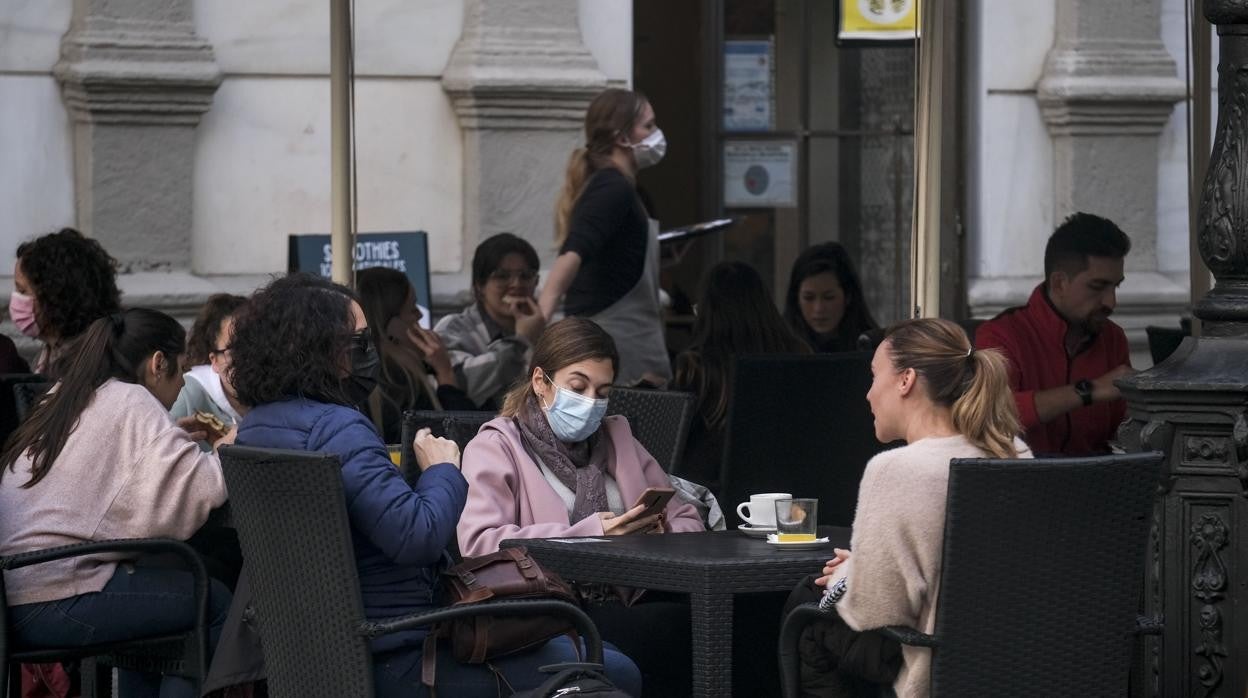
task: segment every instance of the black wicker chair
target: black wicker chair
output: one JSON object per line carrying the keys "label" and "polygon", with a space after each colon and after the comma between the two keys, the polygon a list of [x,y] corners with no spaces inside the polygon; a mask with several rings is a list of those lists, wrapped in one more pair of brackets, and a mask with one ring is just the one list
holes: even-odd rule
{"label": "black wicker chair", "polygon": [[365,620],[350,535],[338,457],[326,454],[230,446],[222,449],[222,460],[234,518],[247,565],[258,627],[263,639],[269,694],[275,698],[321,696],[372,698],[372,659],[367,641],[382,635],[455,618],[486,613],[493,615],[561,614],[573,621],[587,645],[587,661],[602,663],[601,637],[591,620],[577,607],[558,601],[499,601],[455,607],[379,621]]}
{"label": "black wicker chair", "polygon": [[870,356],[862,353],[799,356],[759,356],[738,358],[735,368],[720,486],[725,511],[732,511],[738,502],[746,501],[753,492],[791,492],[794,496],[819,498],[819,524],[851,526],[861,477],[869,459],[887,447],[875,440],[873,419],[865,396],[871,385]]}
{"label": "black wicker chair", "polygon": [[411,480],[419,476],[419,468],[410,467],[414,462],[412,443],[416,434],[421,428],[429,428],[434,436],[446,438],[456,442],[462,452],[483,424],[496,417],[498,413],[486,411],[463,411],[409,410],[404,412],[401,431],[400,468]]}
{"label": "black wicker chair", "polygon": [[14,387],[20,384],[45,382],[47,378],[39,374],[0,374],[0,443],[5,442],[21,421],[19,417],[14,391]]}
{"label": "black wicker chair", "polygon": [[196,624],[185,632],[141,638],[123,642],[99,643],[82,647],[31,649],[13,645],[8,636],[8,610],[5,604],[0,605],[0,687],[8,686],[8,695],[14,698],[21,696],[19,664],[54,662],[84,659],[84,663],[82,695],[109,695],[111,688],[111,678],[106,666],[187,677],[199,686],[206,673],[208,575],[196,551],[182,541],[154,538],[89,542],[0,557],[0,598],[6,597],[2,572],[51,561],[104,552],[146,555],[171,555],[181,560],[193,575],[196,610]]}
{"label": "black wicker chair", "polygon": [[610,391],[607,415],[623,415],[628,421],[634,437],[641,443],[667,473],[675,473],[689,436],[696,405],[696,397],[693,393],[616,387]]}
{"label": "black wicker chair", "polygon": [[24,421],[39,401],[53,384],[45,381],[13,383],[12,389],[16,419],[18,424]]}
{"label": "black wicker chair", "polygon": [[[908,628],[889,628],[885,631],[903,644],[932,647],[931,692],[932,696],[1119,696],[1127,694],[1132,636],[1160,631],[1160,621],[1137,616],[1147,550],[1148,527],[1163,455],[1157,452],[1099,457],[1025,460],[954,459],[951,464],[939,599],[933,636]],[[804,626],[822,616],[813,603],[797,607],[784,621],[779,654],[785,698],[799,696],[797,643]]]}

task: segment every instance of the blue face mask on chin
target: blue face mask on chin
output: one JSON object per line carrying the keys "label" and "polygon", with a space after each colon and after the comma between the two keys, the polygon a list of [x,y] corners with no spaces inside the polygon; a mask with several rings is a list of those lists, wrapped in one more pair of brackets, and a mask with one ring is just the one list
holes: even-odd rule
{"label": "blue face mask on chin", "polygon": [[550,406],[543,405],[548,423],[557,438],[565,443],[576,443],[584,440],[598,430],[608,406],[608,399],[596,399],[581,395],[555,384],[549,376],[544,376],[555,390],[555,398]]}

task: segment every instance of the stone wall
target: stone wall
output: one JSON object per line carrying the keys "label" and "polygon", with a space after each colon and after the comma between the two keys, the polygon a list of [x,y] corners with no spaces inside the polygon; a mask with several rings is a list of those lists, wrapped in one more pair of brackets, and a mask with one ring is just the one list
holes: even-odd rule
{"label": "stone wall", "polygon": [[971,120],[968,182],[967,253],[969,303],[975,317],[989,317],[1006,307],[1022,304],[1043,275],[1043,248],[1050,233],[1071,211],[1084,210],[1114,218],[1132,238],[1133,245],[1115,319],[1127,329],[1136,366],[1148,366],[1145,325],[1174,325],[1189,303],[1187,272],[1186,108],[1183,99],[1183,0],[1108,3],[1079,0],[1010,4],[1008,13],[998,4],[979,0],[971,32],[972,68],[968,109]]}
{"label": "stone wall", "polygon": [[[9,0],[0,4],[0,205],[7,215],[0,236],[0,306],[7,299],[15,248],[24,239],[72,224],[99,238],[123,264],[126,303],[159,306],[184,316],[214,291],[246,292],[286,267],[287,235],[329,230],[329,7],[320,0]],[[472,251],[480,237],[508,228],[525,235],[550,259],[554,196],[589,97],[610,82],[628,84],[632,60],[631,0],[379,0],[356,4],[356,122],[360,230],[427,230],[436,304],[462,301]],[[481,119],[481,85],[493,88],[500,111]],[[528,114],[506,124],[518,103]]]}

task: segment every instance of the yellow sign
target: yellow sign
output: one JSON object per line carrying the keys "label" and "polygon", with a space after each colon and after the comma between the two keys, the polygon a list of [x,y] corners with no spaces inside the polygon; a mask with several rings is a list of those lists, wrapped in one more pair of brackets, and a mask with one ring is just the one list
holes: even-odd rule
{"label": "yellow sign", "polygon": [[919,0],[840,0],[841,15],[838,36],[839,40],[913,40],[917,35]]}

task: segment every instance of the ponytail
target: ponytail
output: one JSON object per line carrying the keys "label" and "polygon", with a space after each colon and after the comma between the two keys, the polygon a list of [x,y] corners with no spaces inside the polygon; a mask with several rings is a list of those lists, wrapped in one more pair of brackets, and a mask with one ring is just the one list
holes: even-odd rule
{"label": "ponytail", "polygon": [[568,162],[565,173],[565,180],[556,205],[556,230],[555,241],[557,246],[561,247],[568,237],[571,215],[576,202],[581,195],[589,178],[595,169],[589,152],[586,148],[582,147],[574,150]]}
{"label": "ponytail", "polygon": [[28,454],[31,462],[30,479],[21,487],[30,488],[44,478],[59,455],[83,412],[90,404],[98,388],[110,379],[131,383],[141,383],[143,366],[147,358],[159,350],[169,359],[169,376],[178,370],[177,357],[185,352],[185,331],[175,319],[157,311],[135,308],[96,319],[64,352],[60,372],[60,381],[39,402],[31,414],[10,437],[0,458],[0,478],[6,469],[16,473],[16,461],[24,454]]}
{"label": "ponytail", "polygon": [[965,390],[952,404],[952,417],[955,428],[977,447],[996,458],[1015,458],[1018,454],[1013,441],[1021,427],[1016,406],[1009,387],[1006,360],[997,349],[973,350],[967,361],[971,374]]}
{"label": "ponytail", "polygon": [[555,243],[561,247],[568,237],[571,215],[574,207],[583,192],[589,178],[596,170],[612,165],[611,158],[618,138],[632,129],[648,101],[641,92],[617,88],[608,88],[595,97],[587,108],[584,127],[585,145],[574,150],[566,168],[564,184],[556,204],[555,217]]}
{"label": "ponytail", "polygon": [[949,408],[955,429],[976,447],[996,458],[1015,458],[1018,454],[1013,441],[1022,428],[1009,385],[1006,358],[996,349],[975,350],[961,327],[951,321],[940,319],[914,319],[901,322],[888,329],[885,340],[889,345],[894,367],[898,370],[913,369],[924,378],[929,396],[934,403]]}

